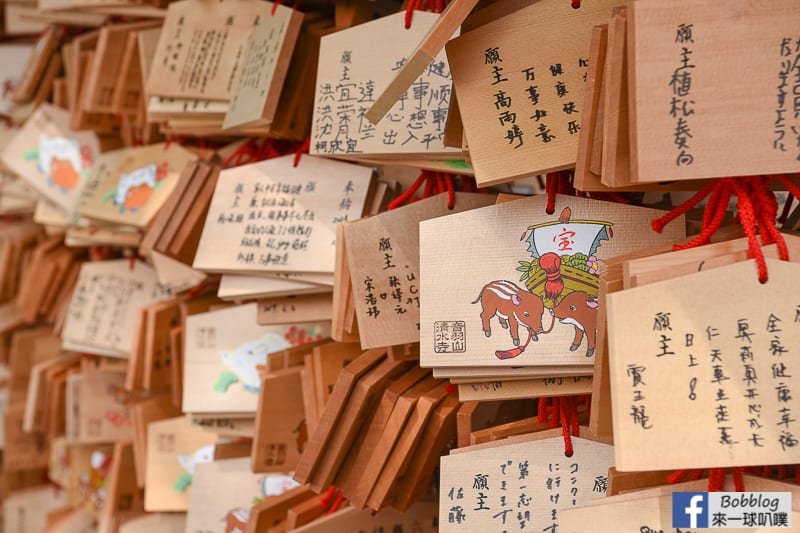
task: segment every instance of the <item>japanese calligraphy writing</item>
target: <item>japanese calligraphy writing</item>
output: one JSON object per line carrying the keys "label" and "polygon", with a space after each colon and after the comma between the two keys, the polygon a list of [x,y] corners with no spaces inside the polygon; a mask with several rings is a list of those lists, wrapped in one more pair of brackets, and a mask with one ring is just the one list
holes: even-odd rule
{"label": "japanese calligraphy writing", "polygon": [[797,160],[800,161],[800,35],[796,37],[785,36],[780,39],[780,68],[778,74],[776,118],[774,124],[775,128],[773,143],[773,149],[783,152],[789,151],[797,154]]}
{"label": "japanese calligraphy writing", "polygon": [[[787,297],[791,286],[788,280],[798,268],[796,264],[770,261],[770,287],[765,290],[755,278],[747,279],[750,263],[740,263],[609,295],[609,340],[618,387],[614,415],[620,422],[620,444],[626,453],[618,468],[647,464],[652,468],[670,468],[676,464],[724,466],[755,464],[767,460],[777,464],[793,463],[798,459],[800,427],[797,421],[796,399],[797,383],[792,357],[795,344],[800,337],[800,323],[793,322],[797,303]],[[668,435],[676,417],[679,412],[682,423],[690,425],[699,450],[690,453],[682,448],[680,435]],[[730,282],[739,284],[736,298],[752,290],[751,300],[733,305],[723,292]],[[621,339],[615,332],[621,319],[634,327]],[[665,333],[673,340],[669,345],[671,355],[662,355],[662,343]],[[717,295],[711,302],[698,297],[700,293]],[[643,311],[648,311],[651,320],[641,321]],[[634,438],[637,445],[624,448]]]}
{"label": "japanese calligraphy writing", "polygon": [[[400,98],[383,120],[376,125],[371,123],[365,115],[389,80],[407,61],[408,48],[403,44],[414,42],[414,35],[423,36],[425,29],[437,18],[432,14],[422,13],[410,30],[404,30],[396,14],[334,34],[323,39],[320,54],[320,68],[317,80],[311,138],[311,153],[346,157],[367,154],[406,153],[441,153],[453,150],[444,148],[444,128],[450,103],[452,79],[446,57],[442,52]],[[368,50],[361,47],[364,37],[359,37],[373,32],[381,38],[383,44],[379,48]]]}
{"label": "japanese calligraphy writing", "polygon": [[689,142],[692,137],[691,129],[687,118],[695,113],[695,101],[691,99],[693,72],[696,67],[693,63],[691,57],[693,53],[691,46],[694,42],[692,24],[679,24],[676,30],[675,42],[679,44],[679,66],[675,68],[669,82],[672,92],[672,97],[668,108],[670,116],[676,120],[674,135],[674,144],[677,150],[677,156],[675,162],[676,166],[690,165],[695,161],[690,149]]}
{"label": "japanese calligraphy writing", "polygon": [[613,448],[607,445],[576,438],[574,455],[569,459],[564,456],[563,439],[559,437],[508,445],[490,449],[459,453],[442,458],[442,492],[440,498],[440,520],[439,529],[442,533],[458,531],[540,531],[551,533],[559,532],[559,514],[561,510],[583,505],[591,499],[605,495],[607,484],[607,468],[612,465]]}

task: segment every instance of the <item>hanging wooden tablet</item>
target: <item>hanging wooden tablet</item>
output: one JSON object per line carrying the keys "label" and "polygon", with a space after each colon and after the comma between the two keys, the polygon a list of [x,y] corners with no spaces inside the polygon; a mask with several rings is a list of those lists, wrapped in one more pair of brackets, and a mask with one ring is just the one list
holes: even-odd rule
{"label": "hanging wooden tablet", "polygon": [[248,458],[217,461],[198,465],[193,485],[190,504],[187,516],[187,530],[194,531],[200,529],[220,533],[234,530],[245,531],[251,506],[271,497],[278,496],[299,485],[286,475],[271,475],[255,474],[250,471]]}
{"label": "hanging wooden tablet", "polygon": [[365,449],[366,460],[361,470],[361,475],[353,490],[346,494],[356,508],[363,508],[376,482],[407,422],[420,398],[441,383],[428,375],[425,379],[419,380],[410,387],[403,391],[392,405],[388,417],[382,420],[383,424],[377,427],[371,424],[367,430],[376,432],[373,448],[370,453]]}
{"label": "hanging wooden tablet", "polygon": [[547,378],[530,380],[509,380],[463,384],[458,384],[459,398],[463,401],[482,401],[529,398],[591,394],[592,390],[592,376],[574,376],[568,377]]}
{"label": "hanging wooden tablet", "polygon": [[324,294],[330,292],[330,288],[315,284],[299,282],[285,279],[229,274],[223,274],[221,279],[217,294],[222,300],[239,300],[257,298],[274,298],[315,294]]}
{"label": "hanging wooden tablet", "polygon": [[107,496],[106,505],[100,510],[98,522],[101,528],[106,527],[112,528],[118,527],[119,523],[144,513],[144,491],[136,486],[134,455],[132,442],[116,442],[114,449],[107,479]]}
{"label": "hanging wooden tablet", "polygon": [[440,195],[346,225],[344,230],[357,318],[361,325],[359,329],[361,345],[368,348],[419,341],[419,242],[418,223],[422,221],[493,204],[496,199],[493,195],[457,193],[453,210],[448,210],[446,195]]}
{"label": "hanging wooden tablet", "polygon": [[290,296],[274,299],[259,299],[257,320],[259,324],[266,325],[318,321],[330,321],[332,317],[332,297],[330,293],[324,293],[299,296]]}
{"label": "hanging wooden tablet", "polygon": [[[740,5],[728,4],[721,7],[708,0],[701,2],[633,3],[628,14],[629,37],[632,179],[637,182],[792,172],[800,169],[797,135],[798,117],[792,110],[792,91],[798,80],[792,81],[791,70],[800,57],[796,28],[791,21],[800,14],[800,6],[790,1],[774,2],[763,8],[750,1]],[[747,53],[732,43],[748,42]],[[743,68],[749,73],[746,82],[738,74]],[[734,107],[742,111],[731,115],[730,110]]]}
{"label": "hanging wooden tablet", "polygon": [[139,517],[127,520],[119,526],[118,533],[173,533],[185,530],[186,517],[186,513],[147,513]]}
{"label": "hanging wooden tablet", "polygon": [[325,450],[340,419],[341,412],[345,407],[356,384],[364,375],[377,366],[386,358],[386,351],[381,349],[367,350],[347,365],[340,373],[317,427],[313,432],[295,471],[295,479],[302,483],[309,482],[322,460]]}
{"label": "hanging wooden tablet", "polygon": [[441,460],[440,531],[474,531],[477,527],[490,531],[512,528],[527,530],[540,530],[559,524],[559,511],[588,504],[591,499],[604,496],[608,468],[613,465],[614,446],[572,436],[574,454],[566,458],[560,429],[519,438],[510,445],[500,441],[494,443],[459,449]]}
{"label": "hanging wooden tablet", "polygon": [[[420,226],[420,291],[426,295],[421,308],[421,365],[428,367],[487,366],[588,365],[596,349],[595,338],[599,268],[605,258],[658,243],[668,243],[684,235],[681,223],[672,225],[669,233],[656,234],[649,227],[650,220],[659,216],[661,211],[558,195],[552,216],[545,213],[546,199],[543,195],[422,222]],[[465,239],[461,235],[493,235],[491,242],[481,238]]]}
{"label": "hanging wooden tablet", "polygon": [[393,490],[394,496],[391,504],[395,509],[405,512],[427,492],[436,470],[439,466],[440,458],[448,447],[453,444],[456,432],[456,416],[460,403],[455,395],[451,394],[447,396],[443,402],[436,407],[429,420],[420,438],[415,452],[421,457],[427,457],[424,461],[410,461],[400,479],[396,481]]}
{"label": "hanging wooden tablet", "polygon": [[333,273],[335,253],[335,226],[339,223],[360,218],[371,182],[372,169],[310,156],[302,156],[297,167],[293,166],[294,156],[289,155],[222,171],[215,190],[193,265],[197,269],[212,272],[290,272]]}
{"label": "hanging wooden tablet", "polygon": [[375,513],[369,510],[358,510],[351,507],[326,516],[303,527],[293,530],[299,533],[357,533],[363,531],[393,531],[414,531],[415,527],[418,531],[427,533],[436,531],[438,520],[435,504],[427,502],[419,502],[402,514],[392,509],[385,509]]}
{"label": "hanging wooden tablet", "polygon": [[125,376],[123,372],[100,371],[83,371],[77,399],[81,406],[78,424],[78,435],[77,442],[84,443],[93,443],[112,442],[131,439],[133,435],[132,424],[127,406],[118,401],[114,391],[124,384]]}
{"label": "hanging wooden tablet", "polygon": [[[409,369],[410,365],[406,362],[398,362],[387,357],[381,362],[359,379],[348,398],[346,404],[339,413],[339,419],[327,443],[320,460],[310,481],[312,488],[321,491],[332,484],[350,450],[352,444],[365,422],[367,417],[372,411],[375,404],[392,381]],[[325,413],[329,412],[326,405]]]}
{"label": "hanging wooden tablet", "polygon": [[[586,532],[587,524],[592,523],[591,531],[597,533],[646,533],[662,531],[682,531],[672,527],[673,492],[693,492],[705,490],[707,481],[662,486],[656,490],[634,491],[621,496],[613,496],[593,502],[588,506],[565,510],[560,515],[559,530],[571,533]],[[768,524],[779,518],[775,513],[755,513],[749,516],[741,511],[732,510],[721,513],[725,520],[718,518],[717,526],[726,525],[729,531],[766,533],[775,529],[757,527],[760,519]],[[771,493],[792,493],[796,498],[797,492],[796,485],[745,475],[743,481],[747,490]],[[793,502],[791,516],[792,521],[800,520],[800,506]],[[724,490],[732,492],[735,490],[733,481],[729,475],[725,482]],[[760,516],[770,515],[770,518],[758,518]],[[737,523],[745,527],[737,528]]]}
{"label": "hanging wooden tablet", "polygon": [[[33,51],[33,44],[17,43],[0,46],[0,57],[2,57],[2,72],[0,72],[0,82],[3,83],[9,82],[12,86],[17,86],[22,77],[26,75],[25,69]],[[12,94],[7,93],[0,96],[0,114],[5,115],[12,115],[15,105],[11,98]]]}
{"label": "hanging wooden tablet", "polygon": [[136,312],[139,308],[163,299],[167,296],[159,286],[154,269],[141,261],[116,260],[86,263],[82,266],[76,289],[70,304],[67,318],[62,335],[66,347],[73,346],[79,351],[115,357],[127,357],[133,347],[133,333],[136,317]]}
{"label": "hanging wooden tablet", "polygon": [[[798,268],[796,264],[767,259],[770,281],[759,285],[753,261],[746,261],[612,294],[608,298],[609,341],[614,433],[617,444],[617,467],[623,470],[640,470],[795,463],[799,460],[790,403],[793,381],[790,361],[785,360],[793,345],[795,304],[779,295],[791,294]],[[675,424],[692,423],[695,447],[675,446],[674,430],[665,431],[667,423],[673,428]],[[737,389],[731,388],[734,378],[741,382]],[[669,406],[661,400],[669,396]],[[731,291],[736,286],[735,299]]]}
{"label": "hanging wooden tablet", "polygon": [[182,412],[172,404],[170,396],[165,394],[156,394],[152,396],[129,404],[130,416],[134,429],[133,450],[136,472],[136,478],[137,486],[141,487],[145,486],[147,438],[148,425],[153,422],[179,416]]}
{"label": "hanging wooden tablet", "polygon": [[82,216],[93,219],[125,226],[143,227],[147,225],[166,201],[179,181],[180,174],[185,166],[197,160],[197,155],[175,143],[168,145],[158,144],[137,148],[129,148],[103,154],[103,158],[109,157],[113,158],[106,171],[96,178],[96,182],[85,196],[79,211]]}
{"label": "hanging wooden tablet", "polygon": [[[147,94],[152,95],[199,99],[228,100],[232,97],[242,70],[248,39],[256,21],[270,16],[271,3],[259,0],[241,0],[231,3],[222,3],[212,0],[204,0],[200,3],[187,0],[170,3],[146,87]],[[217,42],[218,52],[212,56],[203,55],[201,48],[208,42]]]}
{"label": "hanging wooden tablet", "polygon": [[214,445],[217,438],[215,434],[193,427],[186,416],[150,423],[147,432],[146,485],[144,509],[148,512],[159,511],[184,511],[188,510],[192,479],[198,464],[212,461]]}
{"label": "hanging wooden tablet", "polygon": [[32,98],[49,61],[56,50],[62,31],[57,26],[49,26],[40,35],[32,52],[28,57],[28,60],[24,68],[11,96],[12,101],[18,104],[24,103]]}
{"label": "hanging wooden tablet", "polygon": [[74,209],[93,164],[100,151],[98,139],[94,133],[88,131],[76,132],[69,128],[69,117],[66,111],[44,103],[38,108],[18,134],[7,146],[1,157],[4,163],[48,199],[67,211]]}
{"label": "hanging wooden tablet", "polygon": [[3,525],[4,531],[17,531],[28,530],[45,531],[47,511],[66,505],[66,493],[62,490],[54,490],[52,486],[49,484],[17,491],[8,495],[4,500]]}
{"label": "hanging wooden tablet", "polygon": [[[460,158],[459,150],[444,147],[443,137],[451,92],[451,76],[445,53],[439,53],[398,102],[392,106],[388,116],[374,125],[364,115],[397,71],[405,64],[414,48],[438,19],[437,14],[420,12],[415,14],[413,25],[408,30],[403,26],[404,13],[396,13],[322,38],[316,88],[311,138],[311,154],[340,157],[385,156],[413,155],[434,158]],[[363,43],[378,39],[381,46],[364,47]]]}
{"label": "hanging wooden tablet", "polygon": [[117,89],[118,73],[123,64],[120,60],[128,40],[128,36],[133,32],[152,28],[161,25],[156,21],[145,21],[132,23],[107,25],[100,29],[95,56],[87,73],[87,82],[86,91],[81,94],[80,105],[88,112],[112,113],[120,111],[114,106],[114,96]]}
{"label": "hanging wooden tablet", "polygon": [[248,41],[240,78],[231,99],[230,107],[226,113],[223,128],[228,129],[267,125],[271,124],[277,110],[278,103],[300,29],[303,17],[302,13],[283,5],[279,5],[270,15],[257,19]]}
{"label": "hanging wooden tablet", "polygon": [[257,367],[266,365],[267,357],[269,353],[329,336],[330,326],[324,323],[310,323],[291,325],[261,326],[256,323],[257,304],[253,303],[190,316],[186,319],[183,410],[190,413],[256,413],[261,382]]}
{"label": "hanging wooden tablet", "polygon": [[302,398],[301,368],[297,367],[263,375],[256,419],[256,429],[251,466],[252,471],[257,473],[272,472],[288,472],[293,471],[308,439],[308,432]]}
{"label": "hanging wooden tablet", "polygon": [[[587,4],[576,10],[558,0],[544,0],[474,30],[448,43],[447,52],[459,101],[459,106],[477,182],[483,186],[570,167],[575,165],[583,106],[584,76],[587,71],[592,26],[608,22],[615,3],[609,0]],[[531,49],[529,37],[532,33],[537,35],[536,45]]]}

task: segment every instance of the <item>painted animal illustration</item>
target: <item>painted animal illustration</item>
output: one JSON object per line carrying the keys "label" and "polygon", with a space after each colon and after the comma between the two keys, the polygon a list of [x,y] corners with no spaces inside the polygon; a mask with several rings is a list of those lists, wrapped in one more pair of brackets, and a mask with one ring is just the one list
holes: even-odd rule
{"label": "painted animal illustration", "polygon": [[151,164],[144,167],[139,168],[129,173],[120,175],[119,181],[113,201],[115,205],[120,206],[120,212],[130,211],[134,212],[143,206],[150,198],[156,186],[157,180],[157,164]]}
{"label": "painted animal illustration", "polygon": [[542,315],[545,307],[540,297],[519,287],[510,281],[498,280],[486,284],[482,289],[477,299],[470,303],[474,304],[481,301],[482,308],[481,317],[483,330],[487,338],[491,336],[491,319],[497,316],[502,327],[508,329],[515,347],[520,345],[519,330],[519,324],[529,330],[530,338],[534,341],[538,341],[538,334],[543,333],[542,322]]}
{"label": "painted animal illustration", "polygon": [[173,485],[173,491],[177,493],[184,493],[192,483],[194,473],[197,464],[212,462],[214,459],[215,445],[208,445],[197,449],[193,453],[186,455],[176,455],[177,461],[184,470]]}
{"label": "painted animal illustration", "polygon": [[265,364],[268,354],[291,346],[290,342],[277,333],[269,332],[258,339],[244,344],[232,351],[219,351],[223,363],[229,370],[222,374],[214,387],[218,392],[226,392],[232,383],[241,382],[244,388],[251,392],[259,392],[261,380],[258,367]]}
{"label": "painted animal illustration", "polygon": [[43,133],[39,137],[38,162],[38,170],[48,176],[48,184],[58,187],[63,191],[67,192],[75,187],[80,180],[82,167],[82,160],[79,143],[73,140],[62,137],[50,137]]}
{"label": "painted animal illustration", "polygon": [[262,493],[265,498],[273,496],[278,496],[290,490],[300,486],[292,477],[284,475],[270,475],[263,478],[261,487]]}
{"label": "painted animal illustration", "polygon": [[237,507],[230,510],[226,515],[224,520],[226,525],[225,530],[226,533],[245,533],[250,513],[249,509]]}
{"label": "painted animal illustration", "polygon": [[573,325],[575,329],[574,338],[569,351],[577,351],[585,335],[587,341],[587,357],[591,357],[595,351],[597,319],[599,306],[597,300],[585,292],[581,291],[574,291],[565,296],[551,311],[561,324]]}
{"label": "painted animal illustration", "polygon": [[194,475],[196,465],[213,461],[214,457],[215,447],[213,444],[196,449],[192,454],[184,455],[177,455],[176,459],[183,469],[189,474]]}

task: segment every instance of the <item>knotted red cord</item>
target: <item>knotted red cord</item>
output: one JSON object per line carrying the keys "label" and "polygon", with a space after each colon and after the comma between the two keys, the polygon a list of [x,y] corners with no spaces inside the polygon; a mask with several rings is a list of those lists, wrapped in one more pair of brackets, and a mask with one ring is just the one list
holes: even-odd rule
{"label": "knotted red cord", "polygon": [[[756,260],[759,282],[766,283],[768,279],[767,268],[761,245],[777,244],[780,259],[788,260],[788,249],[782,235],[778,230],[775,223],[778,209],[777,201],[773,192],[769,190],[769,183],[776,178],[795,196],[800,192],[800,187],[787,176],[755,176],[739,178],[723,178],[713,181],[694,194],[691,198],[662,217],[651,222],[653,229],[660,233],[664,226],[700,203],[704,198],[710,197],[704,214],[701,233],[689,243],[674,248],[678,250],[707,244],[724,219],[731,195],[737,196],[738,219],[748,240],[748,256]],[[761,236],[761,244],[758,238],[759,232]]]}
{"label": "knotted red cord", "polygon": [[[434,194],[447,193],[448,197],[447,205],[449,209],[453,210],[455,199],[455,187],[453,181],[454,176],[450,174],[423,170],[415,181],[408,189],[388,204],[388,209],[392,210],[407,202],[411,203],[415,201],[413,196],[424,182],[425,187],[422,198],[428,198]],[[462,187],[465,182],[462,180]]]}

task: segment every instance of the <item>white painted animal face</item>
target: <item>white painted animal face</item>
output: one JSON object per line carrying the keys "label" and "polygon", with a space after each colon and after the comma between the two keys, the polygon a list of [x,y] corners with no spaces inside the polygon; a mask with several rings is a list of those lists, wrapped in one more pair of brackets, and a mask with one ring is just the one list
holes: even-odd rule
{"label": "white painted animal face", "polygon": [[204,463],[212,462],[214,458],[215,445],[208,445],[198,449],[190,455],[178,455],[177,460],[183,469],[190,474],[194,475],[196,465]]}
{"label": "white painted animal face", "polygon": [[277,496],[301,485],[289,476],[277,475],[273,476],[266,476],[262,482],[262,490],[264,497]]}
{"label": "white painted animal face", "polygon": [[68,160],[77,172],[82,171],[82,159],[80,153],[80,148],[78,142],[64,137],[50,137],[43,133],[39,137],[39,170],[45,174],[50,174],[51,170],[51,165],[53,158]]}
{"label": "white painted animal face", "polygon": [[129,173],[120,176],[116,194],[113,202],[117,205],[123,205],[130,189],[146,183],[151,188],[155,188],[156,183],[157,167],[154,163],[135,170]]}
{"label": "white painted animal face", "polygon": [[243,344],[235,350],[219,352],[222,361],[246,386],[258,388],[260,384],[260,379],[256,365],[265,365],[268,354],[290,347],[290,343],[281,336],[275,333],[269,332],[257,340]]}

